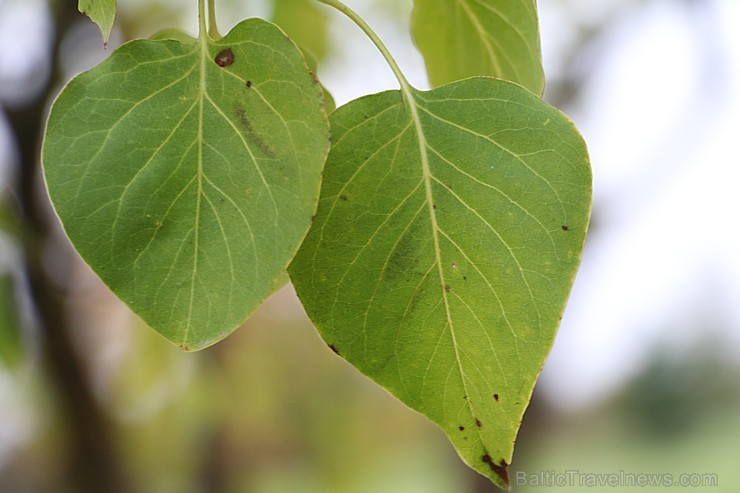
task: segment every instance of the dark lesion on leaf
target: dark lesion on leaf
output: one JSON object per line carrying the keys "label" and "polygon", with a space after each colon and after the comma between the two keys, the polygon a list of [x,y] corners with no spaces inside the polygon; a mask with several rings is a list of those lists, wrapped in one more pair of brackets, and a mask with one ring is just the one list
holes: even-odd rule
{"label": "dark lesion on leaf", "polygon": [[348,199],[347,195],[343,195],[345,194],[339,196],[339,200],[344,201],[342,202],[347,202],[348,200]]}
{"label": "dark lesion on leaf", "polygon": [[502,480],[505,485],[509,485],[508,467],[508,463],[504,459],[500,459],[498,462],[494,461],[488,453],[486,453],[481,457],[482,462],[488,465],[494,473]]}
{"label": "dark lesion on leaf", "polygon": [[309,74],[310,74],[313,80],[315,85],[320,85],[320,82],[318,78],[314,72],[310,70],[309,69]]}
{"label": "dark lesion on leaf", "polygon": [[481,421],[477,418],[475,418],[475,423],[478,428],[481,428],[483,425]]}
{"label": "dark lesion on leaf", "polygon": [[500,398],[499,394],[494,392],[493,397],[496,402],[499,402]]}
{"label": "dark lesion on leaf", "polygon": [[[392,282],[396,282],[400,280],[410,281],[420,275],[419,262],[419,256],[418,252],[421,239],[421,231],[424,226],[422,222],[416,221],[408,228],[394,246],[387,261],[382,273],[382,278],[387,281]],[[418,297],[414,296],[411,301],[414,305],[418,301]]]}
{"label": "dark lesion on leaf", "polygon": [[562,230],[568,232],[570,228],[566,225],[562,225],[561,228]]}
{"label": "dark lesion on leaf", "polygon": [[459,427],[458,425],[458,429],[461,431],[464,431],[465,429],[465,427],[461,425]]}
{"label": "dark lesion on leaf", "polygon": [[331,349],[335,354],[340,355],[340,353],[337,349],[334,344],[328,344],[329,349]]}
{"label": "dark lesion on leaf", "polygon": [[238,105],[235,108],[235,115],[239,123],[244,131],[247,138],[256,148],[269,158],[275,158],[275,153],[254,130],[250,120],[244,108]]}
{"label": "dark lesion on leaf", "polygon": [[222,68],[227,67],[233,64],[234,60],[234,55],[233,51],[229,48],[225,48],[219,52],[216,56],[214,60],[217,65]]}
{"label": "dark lesion on leaf", "polygon": [[245,84],[247,89],[252,88],[252,84],[253,85],[251,80],[247,80]]}

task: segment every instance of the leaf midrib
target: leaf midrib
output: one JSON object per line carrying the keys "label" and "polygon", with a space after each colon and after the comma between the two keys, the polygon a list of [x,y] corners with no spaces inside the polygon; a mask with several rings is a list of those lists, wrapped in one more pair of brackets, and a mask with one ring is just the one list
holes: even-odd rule
{"label": "leaf midrib", "polygon": [[201,31],[199,38],[200,44],[200,58],[198,128],[197,137],[198,141],[197,178],[197,188],[195,210],[193,243],[193,266],[190,287],[190,297],[187,320],[184,334],[183,335],[183,344],[187,349],[192,323],[192,315],[194,306],[195,292],[195,285],[198,272],[200,216],[201,212],[201,200],[203,189],[203,162],[204,138],[203,133],[204,109],[206,89],[206,68],[208,48],[208,38],[204,31]]}
{"label": "leaf midrib", "polygon": [[495,70],[497,74],[502,74],[502,68],[499,59],[491,42],[487,34],[468,4],[466,0],[460,0],[459,4],[464,11],[466,16],[467,16],[481,39],[483,43]]}
{"label": "leaf midrib", "polygon": [[[455,355],[455,359],[461,379],[465,395],[469,396],[467,381],[461,358],[457,337],[451,313],[446,281],[442,262],[439,235],[439,228],[437,220],[432,191],[432,176],[427,149],[428,145],[412,88],[408,84],[401,81],[402,92],[409,107],[410,114],[416,130],[420,154],[426,201],[431,223],[435,260],[437,268],[447,321],[449,328]],[[476,416],[470,398],[465,399],[472,418]],[[481,432],[478,428],[477,433],[480,441],[484,442]]]}

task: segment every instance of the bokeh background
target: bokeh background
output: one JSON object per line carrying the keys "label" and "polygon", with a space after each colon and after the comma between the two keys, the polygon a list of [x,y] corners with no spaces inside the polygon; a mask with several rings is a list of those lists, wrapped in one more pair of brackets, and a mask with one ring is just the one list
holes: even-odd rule
{"label": "bokeh background", "polygon": [[[196,1],[177,0],[122,0],[109,48],[103,49],[96,26],[77,13],[73,0],[0,0],[0,491],[11,493],[82,492],[203,493],[472,493],[497,491],[486,480],[466,468],[438,429],[394,399],[327,349],[311,326],[289,286],[277,293],[233,336],[202,353],[184,354],[146,327],[108,291],[72,251],[48,205],[38,167],[38,145],[45,115],[56,93],[69,78],[101,61],[117,44],[173,26],[196,32]],[[573,118],[589,143],[594,175],[594,212],[583,263],[557,340],[522,426],[511,472],[515,492],[605,490],[588,484],[595,474],[614,474],[624,483],[637,474],[668,474],[695,487],[610,487],[618,491],[740,491],[740,174],[737,148],[740,135],[740,2],[731,0],[539,0],[543,53],[548,82],[545,98]],[[319,76],[340,105],[361,95],[397,87],[392,75],[369,41],[341,15],[307,0],[219,0],[219,26],[223,33],[248,15],[274,19],[316,57]],[[415,86],[427,88],[423,61],[415,49],[407,27],[412,0],[346,0],[380,33]]]}

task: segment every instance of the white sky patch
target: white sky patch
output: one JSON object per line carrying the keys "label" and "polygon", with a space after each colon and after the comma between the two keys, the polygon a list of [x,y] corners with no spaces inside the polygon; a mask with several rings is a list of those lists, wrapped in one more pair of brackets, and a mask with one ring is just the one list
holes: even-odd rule
{"label": "white sky patch", "polygon": [[[348,18],[335,9],[326,7],[330,20],[330,33],[335,57],[319,67],[319,77],[332,94],[338,106],[365,95],[372,94],[390,89],[399,89],[399,85],[390,68],[370,39]],[[418,89],[424,90],[429,88],[423,58],[413,44],[410,29],[409,21],[412,5],[411,0],[397,0],[404,5],[397,7],[404,13],[389,15],[386,9],[372,7],[378,0],[355,0],[346,2],[348,6],[359,13],[378,35],[385,44],[411,84]]]}
{"label": "white sky patch", "polygon": [[15,106],[21,105],[28,99],[34,97],[36,88],[41,89],[49,73],[48,61],[51,21],[45,0],[6,0],[0,4],[0,103]]}

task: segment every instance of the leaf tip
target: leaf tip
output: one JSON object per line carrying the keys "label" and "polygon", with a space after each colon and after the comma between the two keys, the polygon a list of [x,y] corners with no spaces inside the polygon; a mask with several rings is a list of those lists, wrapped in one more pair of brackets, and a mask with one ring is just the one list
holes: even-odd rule
{"label": "leaf tip", "polygon": [[507,491],[511,491],[508,472],[508,464],[505,459],[501,459],[497,462],[494,461],[488,453],[485,453],[481,458],[482,462],[488,465],[492,471],[501,481],[505,486]]}
{"label": "leaf tip", "polygon": [[189,353],[194,353],[202,350],[216,343],[222,339],[218,339],[211,341],[204,341],[195,339],[195,341],[183,340],[174,343],[184,352]]}

